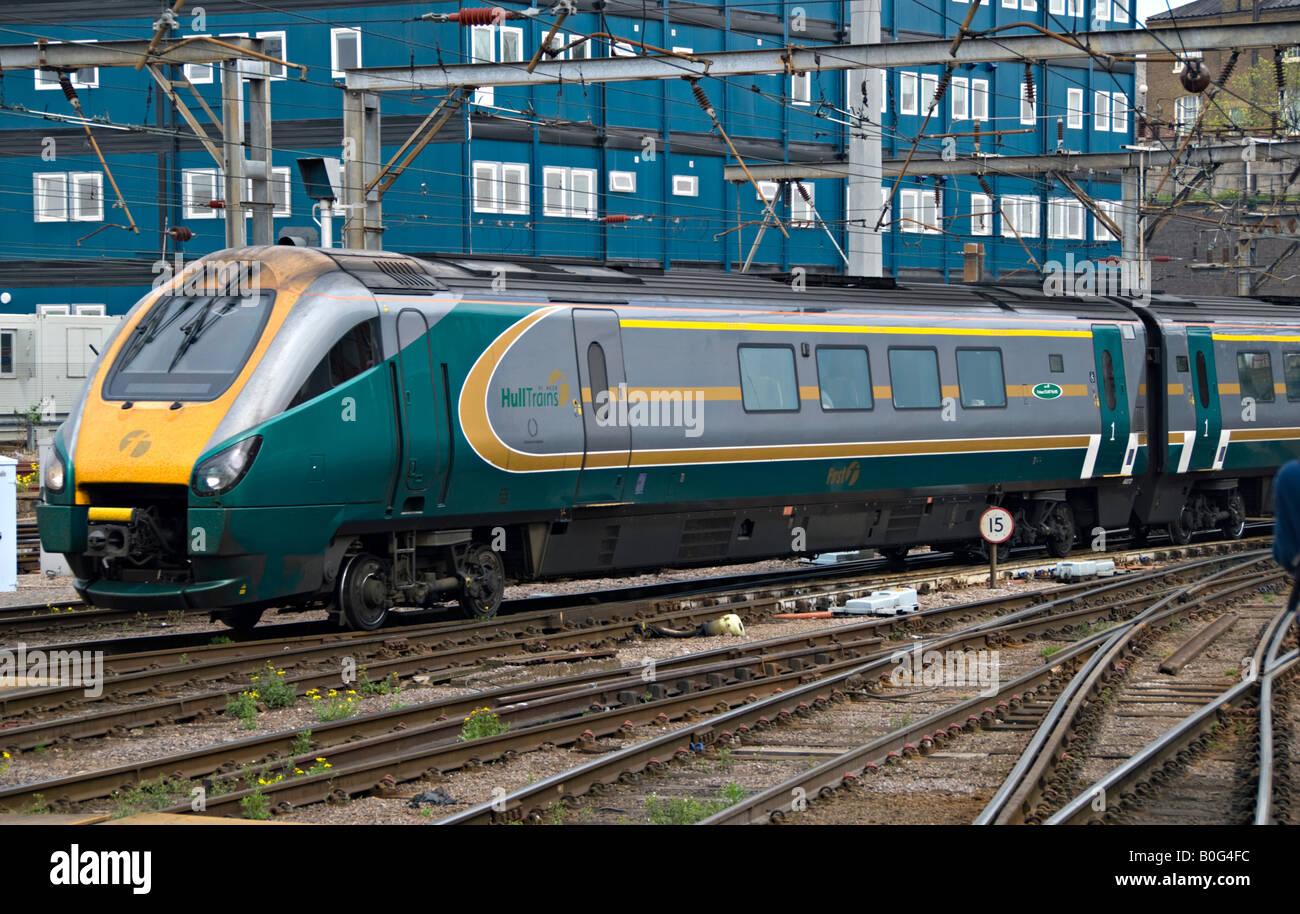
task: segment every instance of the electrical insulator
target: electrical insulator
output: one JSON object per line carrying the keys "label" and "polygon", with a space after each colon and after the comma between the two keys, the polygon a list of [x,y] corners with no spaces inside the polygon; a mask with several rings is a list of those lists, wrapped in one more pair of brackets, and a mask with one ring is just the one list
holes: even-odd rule
{"label": "electrical insulator", "polygon": [[1035,103],[1035,86],[1032,65],[1027,61],[1024,66],[1026,98],[1031,105]]}
{"label": "electrical insulator", "polygon": [[508,18],[506,10],[500,7],[480,7],[462,9],[447,16],[447,20],[456,22],[463,26],[470,25],[492,25]]}
{"label": "electrical insulator", "polygon": [[209,208],[216,210],[225,208],[225,201],[222,199],[215,199],[210,201],[205,205]]}
{"label": "electrical insulator", "polygon": [[1208,87],[1211,80],[1209,70],[1198,60],[1187,60],[1180,76],[1180,81],[1186,91],[1194,93],[1203,93]]}
{"label": "electrical insulator", "polygon": [[167,233],[175,242],[187,242],[193,239],[194,235],[193,231],[185,226],[172,226]]}
{"label": "electrical insulator", "polygon": [[605,224],[621,224],[630,221],[631,217],[625,214],[609,214],[601,218]]}

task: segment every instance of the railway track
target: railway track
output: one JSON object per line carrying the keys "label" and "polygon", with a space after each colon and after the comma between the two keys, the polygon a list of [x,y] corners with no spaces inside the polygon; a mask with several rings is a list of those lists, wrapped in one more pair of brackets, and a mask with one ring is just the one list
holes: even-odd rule
{"label": "railway track", "polygon": [[[1026,728],[1028,722],[1068,680],[1068,672],[1103,643],[1104,631],[1052,656],[1047,663],[1021,664],[1027,669],[997,687],[994,694],[970,697],[845,751],[809,744],[816,739],[835,741],[854,731],[854,707],[828,701],[826,681],[746,709],[742,718],[726,714],[697,726],[689,735],[669,734],[653,746],[637,746],[506,797],[495,808],[487,803],[445,822],[502,821],[514,816],[530,821],[554,821],[554,803],[594,790],[598,799],[577,805],[578,821],[597,821],[644,806],[653,816],[665,810],[707,810],[710,803],[731,805],[702,821],[712,824],[764,821],[802,815],[815,799],[831,797],[914,755],[931,752],[966,733],[987,729]],[[767,782],[746,798],[720,796],[716,790],[699,793],[701,757],[709,754],[735,767],[737,759],[793,762],[767,774]],[[985,635],[985,646],[1026,639],[1027,634],[1056,635],[1071,627],[1067,619],[1037,619],[1032,631],[1002,622]],[[973,645],[954,636],[954,640],[941,639],[926,649],[968,648]],[[1226,585],[1230,591],[1252,591],[1258,584],[1236,578]],[[727,775],[704,772],[703,782],[714,786]],[[1172,600],[1186,589],[1178,587],[1156,601],[1157,605]],[[743,728],[755,714],[764,712],[759,727]],[[802,724],[797,718],[816,713],[816,723]],[[783,721],[791,724],[774,731],[769,724]],[[742,782],[729,782],[726,787],[746,788]],[[614,788],[615,781],[632,786]]]}
{"label": "railway track", "polygon": [[[845,669],[862,665],[864,653],[880,647],[886,637],[895,645],[913,632],[1017,609],[1024,618],[1010,620],[1012,626],[1069,625],[1072,618],[1094,620],[1110,616],[1123,602],[1141,598],[1127,592],[1137,587],[1152,591],[1175,572],[1166,570],[1130,575],[1128,580],[1102,585],[1080,583],[1005,600],[989,600],[901,617],[880,618],[659,663],[655,681],[647,685],[642,666],[584,674],[522,687],[516,686],[359,718],[312,731],[313,752],[328,752],[333,766],[330,790],[372,790],[390,777],[399,780],[507,756],[544,743],[583,744],[645,726],[654,727],[801,685],[818,676],[841,675]],[[35,794],[64,805],[93,798],[92,793],[169,772],[191,777],[214,776],[218,758],[228,772],[232,765],[256,765],[283,754],[303,733],[296,731],[245,740],[220,747],[73,780],[67,779],[0,792],[0,806],[25,809]],[[501,736],[464,744],[455,739],[465,712],[493,706],[513,730]],[[294,804],[322,799],[321,780],[295,779],[277,790],[277,804]],[[1090,591],[1115,593],[1115,599],[1095,607],[1080,606]],[[72,721],[42,730],[47,740]],[[217,804],[217,809],[245,798],[245,793]],[[16,729],[0,734],[3,743],[16,738]],[[370,669],[376,679],[385,674],[381,665]],[[897,647],[885,647],[876,651],[887,656]],[[1040,617],[1054,614],[1058,620],[1044,623]],[[333,749],[331,739],[347,744]],[[1215,565],[1225,558],[1202,560]]]}
{"label": "railway track", "polygon": [[[460,621],[409,627],[398,632],[331,632],[225,645],[203,644],[108,656],[101,695],[87,698],[83,686],[42,686],[0,692],[0,747],[23,750],[155,724],[180,722],[221,712],[229,696],[249,687],[249,677],[269,662],[286,671],[285,682],[302,690],[338,686],[345,658],[379,678],[395,675],[400,679],[452,671],[489,658],[563,659],[563,652],[607,651],[649,617],[670,625],[692,625],[725,609],[752,621],[789,609],[816,609],[860,595],[882,585],[878,577],[850,575],[846,578],[805,584],[801,578],[779,586],[683,597],[678,601],[647,600],[578,608],[575,614],[540,610],[485,622]],[[1182,553],[1229,547],[1187,547]],[[81,650],[99,650],[100,644],[77,645]]]}

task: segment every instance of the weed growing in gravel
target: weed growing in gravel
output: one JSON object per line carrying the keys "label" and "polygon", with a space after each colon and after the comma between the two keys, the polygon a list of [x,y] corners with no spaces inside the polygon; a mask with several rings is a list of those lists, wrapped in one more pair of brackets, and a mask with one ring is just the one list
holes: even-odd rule
{"label": "weed growing in gravel", "polygon": [[399,677],[395,672],[391,673],[385,679],[375,682],[370,679],[366,668],[362,667],[360,671],[360,677],[358,683],[358,689],[362,695],[386,695],[399,693],[402,688]]}
{"label": "weed growing in gravel", "polygon": [[34,793],[30,804],[21,811],[25,814],[47,814],[52,812],[52,809],[46,801],[41,793]]}
{"label": "weed growing in gravel", "polygon": [[311,742],[312,730],[304,730],[296,736],[291,744],[290,751],[291,755],[296,756],[305,754],[311,750],[312,746]]}
{"label": "weed growing in gravel", "polygon": [[12,764],[11,759],[11,755],[7,750],[0,754],[0,775],[6,774]]}
{"label": "weed growing in gravel", "polygon": [[510,723],[501,721],[498,714],[485,707],[473,711],[470,715],[465,718],[459,738],[461,742],[466,742],[481,738],[489,737],[505,733],[510,729]]}
{"label": "weed growing in gravel", "polygon": [[260,694],[255,691],[241,691],[238,695],[228,697],[226,711],[228,715],[239,718],[242,722],[242,728],[248,730],[257,729],[257,702]]}
{"label": "weed growing in gravel", "polygon": [[699,800],[689,797],[672,799],[665,801],[653,794],[645,800],[647,819],[653,825],[690,825],[733,805],[744,797],[745,789],[736,782],[730,782],[720,790],[715,798],[707,800]]}
{"label": "weed growing in gravel", "polygon": [[234,643],[232,637],[225,635],[216,635],[211,638],[209,642],[210,645],[221,645]]}
{"label": "weed growing in gravel", "polygon": [[245,818],[252,820],[267,820],[271,817],[269,801],[258,788],[254,788],[252,793],[239,801]]}
{"label": "weed growing in gravel", "polygon": [[1050,656],[1061,650],[1061,646],[1049,646],[1041,649],[1039,653],[1040,656],[1045,658]]}
{"label": "weed growing in gravel", "polygon": [[314,704],[317,718],[322,722],[330,722],[345,719],[354,715],[357,710],[357,693],[353,690],[347,690],[345,694],[331,688],[325,695],[321,694],[319,689],[311,689],[305,695]]}
{"label": "weed growing in gravel", "polygon": [[722,746],[717,751],[717,771],[725,771],[732,763],[732,749],[727,746]]}
{"label": "weed growing in gravel", "polygon": [[161,810],[176,805],[189,796],[191,787],[188,782],[163,776],[156,781],[145,781],[134,787],[116,791],[110,796],[115,807],[111,818],[122,818],[136,813]]}
{"label": "weed growing in gravel", "polygon": [[185,610],[172,610],[167,612],[166,617],[167,624],[176,625],[183,621],[185,617]]}
{"label": "weed growing in gravel", "polygon": [[309,776],[323,773],[333,767],[325,757],[317,757],[307,769],[297,768],[294,769],[294,776]]}
{"label": "weed growing in gravel", "polygon": [[33,746],[33,752],[38,755],[43,755],[49,752],[49,746],[43,743]]}
{"label": "weed growing in gravel", "polygon": [[264,672],[250,677],[255,693],[268,708],[286,708],[292,706],[297,700],[296,686],[290,685],[284,681],[285,671],[276,669],[274,665],[268,661]]}

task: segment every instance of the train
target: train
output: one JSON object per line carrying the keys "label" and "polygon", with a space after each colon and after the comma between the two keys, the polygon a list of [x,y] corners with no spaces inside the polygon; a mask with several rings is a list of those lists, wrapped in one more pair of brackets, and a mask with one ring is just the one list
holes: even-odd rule
{"label": "train", "polygon": [[102,350],[43,467],[39,528],[44,549],[64,554],[88,604],[149,610],[206,609],[233,627],[253,626],[264,611],[325,608],[345,627],[377,629],[395,607],[457,604],[472,618],[491,618],[509,581],[712,565],[871,547],[896,561],[915,545],[979,551],[978,516],[993,504],[1013,513],[1016,544],[1064,555],[1082,538],[1127,529],[1140,537],[1159,527],[1180,544],[1209,528],[1239,538],[1249,517],[1268,513],[1276,468],[1300,454],[1300,310],[1285,300],[1063,297],[1011,283],[958,285],[647,270],[607,265],[269,246],[213,253],[141,299]]}

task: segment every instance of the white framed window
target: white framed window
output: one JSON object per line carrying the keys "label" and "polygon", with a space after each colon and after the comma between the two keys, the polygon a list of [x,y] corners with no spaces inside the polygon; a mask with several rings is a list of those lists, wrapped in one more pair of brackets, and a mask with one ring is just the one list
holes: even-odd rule
{"label": "white framed window", "polygon": [[692,175],[672,175],[672,192],[674,196],[679,196],[698,197],[698,176]]}
{"label": "white framed window", "polygon": [[1003,214],[1003,237],[1013,237],[1018,233],[1021,238],[1039,237],[1039,217],[1040,199],[1035,195],[1007,195],[1002,198],[1001,207]]}
{"label": "white framed window", "polygon": [[1068,15],[1074,17],[1083,17],[1084,0],[1068,0]]}
{"label": "white framed window", "polygon": [[198,168],[196,169],[184,169],[182,173],[184,214],[186,219],[215,219],[221,217],[224,211],[212,208],[208,205],[211,201],[223,198],[222,181],[218,168]]}
{"label": "white framed window", "polygon": [[989,85],[988,80],[980,79],[971,79],[971,119],[987,122],[989,118]]}
{"label": "white framed window", "polygon": [[1114,92],[1111,99],[1111,130],[1115,132],[1126,133],[1128,129],[1128,100],[1125,93]]}
{"label": "white framed window", "polygon": [[935,95],[937,91],[939,78],[937,74],[925,73],[920,75],[920,94],[918,100],[918,113],[924,114],[929,112],[931,106],[935,100]]}
{"label": "white framed window", "polygon": [[[250,60],[241,60],[236,62],[236,68],[241,77],[246,76],[259,75],[261,71],[261,62]],[[245,32],[237,33],[222,33],[218,36],[223,39],[234,38],[245,38],[249,37],[249,33]],[[224,69],[219,65],[214,65],[214,71],[220,74],[224,74]]]}
{"label": "white framed window", "polygon": [[817,224],[815,212],[815,187],[812,181],[800,182],[808,195],[807,201],[796,187],[792,188],[791,195],[791,225],[795,228],[815,228]]}
{"label": "white framed window", "polygon": [[[292,215],[291,200],[291,188],[292,182],[291,171],[290,167],[272,167],[271,190],[273,206],[272,211],[273,217],[286,217]],[[252,178],[245,178],[243,194],[246,202],[252,200]],[[245,209],[245,218],[251,218],[254,210],[250,207]],[[218,171],[218,180],[223,181],[223,172]]]}
{"label": "white framed window", "polygon": [[756,199],[762,201],[771,202],[775,202],[779,187],[778,183],[773,181],[757,181]]}
{"label": "white framed window", "polygon": [[949,90],[951,97],[951,120],[966,120],[969,116],[969,78],[963,77],[954,77],[951,81],[951,85]]}
{"label": "white framed window", "polygon": [[1037,0],[1021,0],[1021,9],[1025,11],[1037,11]]}
{"label": "white framed window", "polygon": [[[215,78],[213,64],[191,64],[183,65],[183,72],[186,79],[193,85],[212,84]],[[195,35],[186,35],[185,38],[199,37]]]}
{"label": "white framed window", "polygon": [[1109,93],[1104,91],[1094,91],[1094,131],[1109,132],[1111,123],[1111,98]]}
{"label": "white framed window", "polygon": [[35,173],[33,177],[33,203],[34,221],[39,222],[61,222],[68,220],[67,173]]}
{"label": "white framed window", "polygon": [[579,40],[581,42],[573,46],[569,52],[571,59],[576,60],[589,59],[594,56],[591,46],[592,40],[580,40],[585,37],[577,34],[571,34],[569,37],[569,44]]}
{"label": "white framed window", "polygon": [[[256,33],[256,37],[264,41],[263,52],[269,56],[283,60],[287,60],[287,33],[283,31],[260,31]],[[285,65],[268,63],[269,71],[269,77],[274,80],[280,80],[286,78],[286,69]]]}
{"label": "white framed window", "polygon": [[[495,27],[491,25],[476,25],[471,27],[469,38],[470,45],[469,52],[470,63],[487,63],[496,61],[496,47]],[[477,105],[490,106],[494,105],[494,87],[484,87],[474,90],[473,103]]]}
{"label": "white framed window", "polygon": [[596,170],[549,166],[543,172],[544,215],[550,217],[592,219],[596,218]]}
{"label": "white framed window", "polygon": [[1015,9],[1018,8],[1018,4],[1017,0],[1002,0],[1001,5],[1005,8]]}
{"label": "white framed window", "polygon": [[[1119,240],[1103,222],[1094,216],[1093,222],[1094,239],[1098,241],[1114,241]],[[1095,202],[1100,211],[1118,225],[1119,215],[1119,203],[1115,201],[1104,201],[1096,200]]]}
{"label": "white framed window", "polygon": [[1127,23],[1129,20],[1128,6],[1129,0],[1113,0],[1112,7],[1112,17],[1115,22],[1120,23]]}
{"label": "white framed window", "polygon": [[1049,200],[1048,215],[1048,237],[1054,239],[1082,239],[1084,235],[1083,205],[1078,199],[1059,197]]}
{"label": "white framed window", "polygon": [[80,316],[106,316],[106,304],[73,304],[73,313]]}
{"label": "white framed window", "polygon": [[524,52],[524,36],[522,27],[500,26],[500,62],[521,62],[525,61]]}
{"label": "white framed window", "polygon": [[1094,7],[1094,20],[1099,21],[1109,21],[1110,17],[1110,0],[1095,0]]}
{"label": "white framed window", "polygon": [[1181,135],[1188,133],[1196,123],[1200,113],[1201,95],[1188,95],[1175,99],[1176,132]]}
{"label": "white framed window", "polygon": [[636,189],[636,173],[632,171],[610,171],[608,178],[609,192],[624,193],[635,193]]}
{"label": "white framed window", "polygon": [[1185,63],[1187,59],[1195,59],[1199,60],[1203,58],[1203,51],[1195,50],[1197,51],[1185,51],[1180,59],[1173,64],[1172,71],[1175,75],[1181,73],[1185,68]]}
{"label": "white framed window", "polygon": [[1066,4],[1065,0],[1049,0],[1049,13],[1053,15],[1064,16],[1066,11]]}
{"label": "white framed window", "polygon": [[344,78],[345,70],[362,66],[361,30],[357,28],[331,28],[331,70],[333,78]]}
{"label": "white framed window", "polygon": [[[554,60],[562,60],[568,58],[568,52],[563,50],[567,43],[564,33],[557,31],[544,46],[548,52],[555,52],[545,54],[543,59]],[[545,41],[545,34],[543,38]]]}
{"label": "white framed window", "polygon": [[793,104],[803,106],[809,105],[811,100],[811,72],[804,72],[791,75],[790,94]]}
{"label": "white framed window", "polygon": [[614,40],[611,45],[611,56],[618,57],[631,57],[637,55],[637,51],[634,45],[624,41]]}
{"label": "white framed window", "polygon": [[103,174],[99,172],[74,172],[69,175],[69,217],[71,221],[103,221],[103,201],[102,196]]}
{"label": "white framed window", "polygon": [[1036,95],[1032,100],[1030,97],[1028,84],[1022,81],[1020,84],[1020,123],[1023,125],[1034,125],[1036,122]]}
{"label": "white framed window", "polygon": [[917,95],[918,75],[913,72],[904,72],[900,74],[899,113],[905,115],[915,115],[917,111]]}
{"label": "white framed window", "polygon": [[992,200],[990,196],[980,193],[973,193],[971,197],[971,208],[970,235],[985,236],[991,235],[993,221]]}
{"label": "white framed window", "polygon": [[70,316],[72,307],[68,304],[37,304],[37,316]]}
{"label": "white framed window", "polygon": [[[77,69],[70,75],[70,83],[75,89],[94,88],[99,87],[98,68],[94,67]],[[35,89],[40,90],[60,90],[60,85],[57,72],[52,70],[39,70],[35,71]],[[86,40],[73,42],[79,44],[93,44],[98,40]],[[62,44],[65,42],[49,42],[49,45]]]}
{"label": "white framed window", "polygon": [[490,162],[477,161],[472,163],[473,184],[472,189],[472,205],[475,212],[515,215],[527,215],[530,209],[529,202],[528,165],[524,163]]}
{"label": "white framed window", "polygon": [[1080,88],[1067,88],[1067,113],[1066,126],[1070,129],[1082,129],[1084,114],[1084,90]]}
{"label": "white framed window", "polygon": [[899,190],[900,203],[899,214],[901,231],[911,233],[939,234],[942,209],[940,196],[933,190],[921,188]]}

